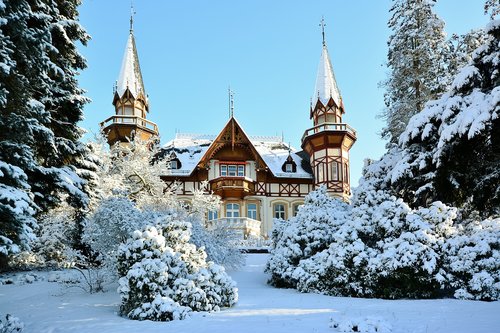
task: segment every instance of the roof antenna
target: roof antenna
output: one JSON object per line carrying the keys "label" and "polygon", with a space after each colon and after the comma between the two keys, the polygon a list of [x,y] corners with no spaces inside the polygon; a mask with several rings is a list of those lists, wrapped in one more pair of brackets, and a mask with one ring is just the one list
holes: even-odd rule
{"label": "roof antenna", "polygon": [[231,90],[230,85],[228,89],[229,101],[229,117],[232,118],[234,117],[234,91]]}
{"label": "roof antenna", "polygon": [[322,42],[323,46],[326,46],[325,35],[325,29],[326,23],[324,22],[324,18],[323,15],[321,21],[319,25],[322,29]]}
{"label": "roof antenna", "polygon": [[131,6],[130,23],[130,32],[132,35],[133,31],[133,17],[136,13],[134,8],[133,5],[133,1],[131,1]]}

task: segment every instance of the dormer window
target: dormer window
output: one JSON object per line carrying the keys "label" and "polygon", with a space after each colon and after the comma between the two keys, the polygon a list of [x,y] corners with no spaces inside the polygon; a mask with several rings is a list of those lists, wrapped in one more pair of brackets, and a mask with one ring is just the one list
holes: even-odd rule
{"label": "dormer window", "polygon": [[179,168],[178,163],[179,165],[178,160],[171,160],[173,161],[169,161],[169,168],[172,169],[177,169]]}
{"label": "dormer window", "polygon": [[220,167],[220,176],[239,177],[244,177],[245,175],[245,165],[243,164],[221,164]]}
{"label": "dormer window", "polygon": [[296,164],[291,156],[292,155],[289,155],[286,160],[282,167],[282,170],[287,173],[293,173],[297,171],[297,167]]}
{"label": "dormer window", "polygon": [[181,163],[179,159],[177,157],[175,153],[176,152],[172,152],[167,162],[167,167],[172,170],[176,170],[181,168]]}

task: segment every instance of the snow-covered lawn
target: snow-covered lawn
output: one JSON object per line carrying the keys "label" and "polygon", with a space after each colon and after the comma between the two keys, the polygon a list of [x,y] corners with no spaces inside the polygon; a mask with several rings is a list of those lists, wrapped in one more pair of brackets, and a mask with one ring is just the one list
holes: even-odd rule
{"label": "snow-covered lawn", "polygon": [[489,302],[450,300],[404,300],[392,301],[388,300],[333,297],[314,294],[303,294],[293,290],[276,289],[266,284],[267,276],[262,272],[268,256],[263,254],[252,254],[247,256],[247,265],[240,270],[229,274],[238,282],[240,300],[235,307],[216,313],[195,313],[188,320],[169,322],[134,321],[119,317],[117,313],[119,298],[114,286],[109,288],[109,292],[90,295],[78,289],[65,289],[56,283],[44,281],[28,284],[0,285],[0,314],[9,313],[20,318],[25,324],[25,332],[69,332],[73,333],[88,332],[122,333],[135,332],[147,333],[162,332],[218,332],[256,333],[261,332],[334,332],[338,330],[330,327],[332,317],[344,324],[351,321],[387,327],[381,332],[468,332],[494,333],[500,331],[500,302]]}

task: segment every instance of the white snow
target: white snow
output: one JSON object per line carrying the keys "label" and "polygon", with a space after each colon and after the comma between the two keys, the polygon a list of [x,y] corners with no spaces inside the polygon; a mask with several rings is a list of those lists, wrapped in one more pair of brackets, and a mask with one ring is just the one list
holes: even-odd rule
{"label": "white snow", "polygon": [[[289,289],[276,289],[265,284],[268,276],[262,272],[268,256],[252,254],[247,256],[246,266],[240,270],[230,273],[238,284],[240,299],[235,307],[214,313],[195,313],[185,320],[168,322],[135,321],[117,316],[119,300],[115,285],[109,287],[107,293],[87,294],[79,289],[63,289],[57,283],[37,280],[30,284],[12,284],[0,285],[0,315],[9,313],[25,324],[25,333],[62,332],[82,333],[87,332],[125,333],[130,332],[190,332],[236,332],[240,333],[275,332],[334,332],[339,330],[332,327],[332,320],[345,326],[349,323],[357,323],[362,327],[370,328],[376,326],[392,332],[422,332],[432,333],[441,332],[468,333],[472,332],[491,333],[497,332],[500,325],[500,302],[467,301],[450,299],[430,300],[388,300],[332,297],[315,294],[305,294]],[[46,272],[36,274],[48,276],[55,273]]]}
{"label": "white snow", "polygon": [[[297,150],[282,141],[281,137],[269,136],[247,136],[261,157],[274,175],[279,178],[313,178],[313,176],[302,168],[302,158],[297,154]],[[189,176],[194,170],[208,149],[215,139],[216,135],[191,134],[177,133],[175,138],[166,144],[163,148],[174,151],[181,164],[181,169],[176,169],[168,170],[168,175],[185,176]],[[283,172],[282,167],[288,156],[289,152],[297,166],[296,172],[292,173],[287,173]]]}
{"label": "white snow", "polygon": [[122,63],[121,69],[117,83],[116,90],[120,98],[128,88],[136,99],[140,92],[142,92],[146,98],[142,76],[140,70],[139,61],[135,44],[134,37],[132,33],[130,33],[123,58]]}
{"label": "white snow", "polygon": [[317,76],[313,98],[313,101],[319,100],[323,105],[327,105],[330,99],[332,98],[336,105],[339,106],[341,105],[341,95],[334,76],[333,67],[331,63],[326,45],[323,46],[323,47],[319,65],[318,68]]}

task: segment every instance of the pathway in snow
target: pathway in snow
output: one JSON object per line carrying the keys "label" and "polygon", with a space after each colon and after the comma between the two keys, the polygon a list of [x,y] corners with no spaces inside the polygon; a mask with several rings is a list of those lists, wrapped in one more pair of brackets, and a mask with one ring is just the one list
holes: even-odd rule
{"label": "pathway in snow", "polygon": [[64,291],[55,283],[39,282],[22,286],[16,285],[0,285],[0,314],[11,313],[26,323],[26,333],[57,332],[121,333],[138,332],[142,333],[171,332],[181,333],[226,332],[236,333],[283,332],[289,333],[300,332],[336,332],[329,327],[330,318],[356,318],[377,317],[391,324],[394,332],[450,332],[457,333],[464,332],[496,333],[500,332],[500,302],[484,302],[449,300],[396,301],[332,297],[313,294],[302,294],[292,290],[276,289],[266,285],[267,276],[262,272],[268,255],[252,254],[247,256],[247,264],[242,270],[230,273],[238,284],[240,299],[236,307],[211,314],[197,313],[187,320],[166,323],[133,321],[119,317],[116,313],[119,302],[118,294],[113,290],[103,294],[88,295],[78,290]]}

